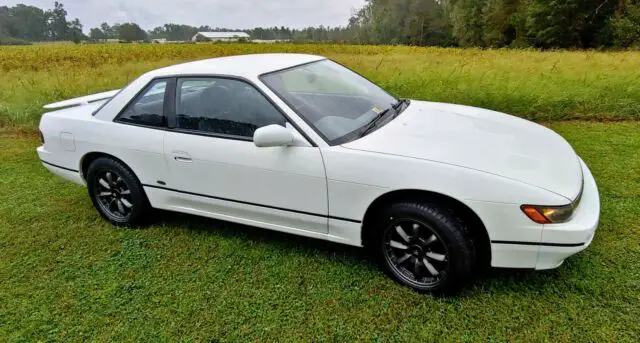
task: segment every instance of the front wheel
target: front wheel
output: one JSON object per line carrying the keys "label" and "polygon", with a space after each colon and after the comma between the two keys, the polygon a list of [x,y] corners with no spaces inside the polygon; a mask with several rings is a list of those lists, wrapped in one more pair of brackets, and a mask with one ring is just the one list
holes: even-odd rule
{"label": "front wheel", "polygon": [[385,271],[398,282],[421,292],[453,292],[466,283],[474,271],[476,256],[474,245],[463,223],[455,218],[450,212],[433,204],[414,202],[403,202],[393,204],[381,211],[376,224],[376,240],[372,248]]}
{"label": "front wheel", "polygon": [[142,222],[149,207],[147,199],[143,189],[135,175],[124,165],[120,162],[114,159],[106,157],[101,157],[92,162],[88,169],[86,178],[88,191],[94,205],[100,214],[114,225],[123,226],[138,224]]}

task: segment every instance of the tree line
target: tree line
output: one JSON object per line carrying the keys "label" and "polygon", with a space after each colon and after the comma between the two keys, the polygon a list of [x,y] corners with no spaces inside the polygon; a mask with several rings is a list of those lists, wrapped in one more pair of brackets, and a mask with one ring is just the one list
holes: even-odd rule
{"label": "tree line", "polygon": [[348,28],[353,30],[354,38],[357,42],[366,43],[460,46],[499,47],[576,48],[630,47],[640,45],[640,0],[367,0],[366,4],[350,18]]}
{"label": "tree line", "polygon": [[425,46],[499,47],[574,48],[623,48],[640,46],[640,0],[367,0],[364,6],[353,13],[346,25],[341,27],[311,27],[300,29],[277,27],[236,30],[206,26],[194,26],[170,23],[146,31],[135,23],[102,24],[89,30],[88,36],[84,34],[79,19],[68,20],[66,11],[61,3],[55,1],[53,9],[45,10],[21,4],[12,7],[0,6],[0,43],[69,40],[76,42],[83,40],[101,41],[108,39],[117,39],[123,41],[147,41],[161,38],[171,41],[188,41],[199,31],[243,31],[248,33],[252,39],[275,40],[289,40],[297,42],[338,42],[368,44],[400,44]]}
{"label": "tree line", "polygon": [[43,10],[37,7],[20,4],[13,7],[0,6],[0,43],[5,44],[19,44],[31,41],[70,41],[79,42],[86,37],[82,31],[82,25],[79,19],[67,20],[67,13],[62,4],[55,1],[53,9]]}
{"label": "tree line", "polygon": [[[333,28],[321,26],[317,27],[310,27],[302,29],[295,29],[284,27],[270,27],[264,28],[260,27],[251,29],[244,30],[215,27],[211,27],[207,25],[197,27],[188,25],[171,23],[156,27],[146,32],[134,23],[118,24],[111,26],[107,23],[103,23],[97,28],[92,28],[89,34],[89,38],[96,41],[108,39],[119,39],[127,41],[146,41],[156,39],[165,39],[168,41],[189,41],[199,32],[245,32],[249,34],[252,39],[261,40],[273,40],[303,42],[356,42],[351,39],[350,32],[344,28],[338,27]],[[123,31],[123,25],[126,25],[126,31]]]}

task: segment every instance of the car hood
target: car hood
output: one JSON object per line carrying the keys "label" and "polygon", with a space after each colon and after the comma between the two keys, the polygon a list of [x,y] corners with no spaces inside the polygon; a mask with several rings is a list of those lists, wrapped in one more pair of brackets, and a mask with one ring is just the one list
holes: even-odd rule
{"label": "car hood", "polygon": [[540,125],[516,117],[493,111],[466,106],[432,102],[412,101],[409,107],[399,116],[379,129],[362,138],[342,145],[346,148],[427,160],[459,166],[493,174],[539,187],[560,195],[572,201],[576,198],[580,191],[582,183],[582,171],[579,159],[573,149],[560,135]]}

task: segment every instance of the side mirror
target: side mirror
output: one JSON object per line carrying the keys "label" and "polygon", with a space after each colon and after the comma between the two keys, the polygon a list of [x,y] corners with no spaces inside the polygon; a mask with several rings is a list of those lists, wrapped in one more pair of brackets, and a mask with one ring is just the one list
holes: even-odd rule
{"label": "side mirror", "polygon": [[294,135],[291,130],[279,125],[273,124],[257,129],[254,133],[253,140],[255,145],[258,147],[266,147],[285,146],[292,145],[294,141]]}

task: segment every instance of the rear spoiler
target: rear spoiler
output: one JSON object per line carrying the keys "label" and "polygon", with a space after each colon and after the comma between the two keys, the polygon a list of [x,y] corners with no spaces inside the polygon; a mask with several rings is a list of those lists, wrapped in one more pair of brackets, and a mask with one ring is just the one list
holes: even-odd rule
{"label": "rear spoiler", "polygon": [[44,106],[45,109],[57,109],[67,107],[86,105],[92,102],[109,99],[115,96],[120,90],[119,89],[106,92],[89,95],[62,101],[45,105]]}

